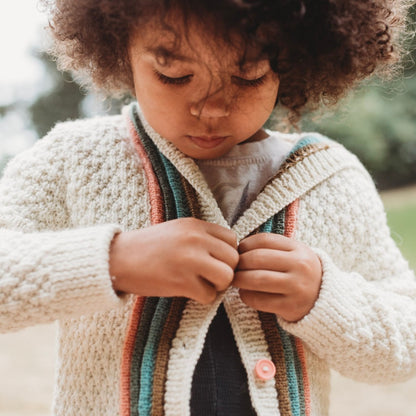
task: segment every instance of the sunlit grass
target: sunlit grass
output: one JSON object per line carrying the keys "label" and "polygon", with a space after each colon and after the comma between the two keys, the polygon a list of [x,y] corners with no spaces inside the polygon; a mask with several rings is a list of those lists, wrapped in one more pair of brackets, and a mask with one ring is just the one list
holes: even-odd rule
{"label": "sunlit grass", "polygon": [[409,262],[413,270],[416,270],[416,205],[410,205],[392,209],[387,211],[388,221],[390,227],[392,231],[392,236],[400,248],[404,256]]}
{"label": "sunlit grass", "polygon": [[415,188],[411,188],[401,193],[391,193],[384,196],[383,199],[386,207],[388,222],[391,229],[392,235],[402,252],[404,256],[409,262],[413,270],[416,270],[416,207]]}

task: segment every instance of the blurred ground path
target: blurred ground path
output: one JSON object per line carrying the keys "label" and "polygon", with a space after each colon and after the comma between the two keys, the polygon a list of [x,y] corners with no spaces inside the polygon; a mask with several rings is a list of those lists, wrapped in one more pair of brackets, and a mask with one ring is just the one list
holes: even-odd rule
{"label": "blurred ground path", "polygon": [[[53,385],[56,329],[54,325],[46,325],[26,329],[16,333],[0,335],[0,416],[49,416]],[[330,416],[416,416],[416,378],[406,383],[386,386],[370,386],[348,380],[334,373]]]}
{"label": "blurred ground path", "polygon": [[0,416],[49,416],[53,389],[54,367],[56,344],[55,340],[56,334],[56,325],[42,325],[25,329],[16,333],[0,334]]}

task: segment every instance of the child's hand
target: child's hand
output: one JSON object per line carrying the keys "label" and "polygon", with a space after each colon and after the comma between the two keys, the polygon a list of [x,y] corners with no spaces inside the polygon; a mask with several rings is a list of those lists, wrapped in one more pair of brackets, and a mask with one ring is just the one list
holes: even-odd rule
{"label": "child's hand", "polygon": [[322,268],[319,258],[309,247],[302,243],[277,234],[259,233],[243,240],[239,246],[240,258],[234,280],[232,284],[240,289],[240,297],[247,305],[257,310],[274,313],[286,320],[292,322],[298,321],[310,311],[318,297],[322,276]]}
{"label": "child's hand", "polygon": [[120,233],[114,238],[110,252],[110,274],[113,279],[113,288],[118,291],[146,296],[170,297],[177,296],[190,298],[204,304],[210,303],[216,298],[217,292],[227,289],[232,282],[239,257],[237,249],[237,239],[234,232],[218,225],[213,224],[192,218],[184,218],[170,221],[143,229]]}

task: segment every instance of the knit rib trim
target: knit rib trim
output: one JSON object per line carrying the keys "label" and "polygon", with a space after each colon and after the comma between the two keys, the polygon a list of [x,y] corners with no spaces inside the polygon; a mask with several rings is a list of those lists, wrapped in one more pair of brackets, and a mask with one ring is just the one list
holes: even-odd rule
{"label": "knit rib trim", "polygon": [[310,143],[292,152],[275,177],[270,181],[252,204],[236,222],[232,228],[240,240],[262,225],[277,212],[281,210],[303,195],[311,189],[337,172],[345,168],[362,169],[355,156],[347,152],[339,145],[329,145],[324,142],[318,142],[319,138],[308,137],[307,142],[315,138],[317,143]]}
{"label": "knit rib trim", "polygon": [[[186,299],[180,298],[171,298],[137,297],[132,312],[124,347],[121,370],[121,390],[120,411],[121,415],[163,415],[164,386],[166,379],[168,356],[172,340],[177,331],[180,319],[186,304]],[[151,207],[151,223],[155,224],[175,218],[194,216],[199,216],[198,201],[195,192],[181,177],[167,159],[159,153],[153,144],[145,134],[139,139],[140,124],[135,123],[136,119],[132,117],[128,127],[132,136],[139,156],[142,160],[148,185]]]}
{"label": "knit rib trim", "polygon": [[[259,315],[268,346],[271,357],[276,367],[275,385],[278,392],[279,410],[281,415],[302,416],[310,416],[311,410],[311,406],[309,378],[306,369],[306,360],[302,342],[291,335],[280,327],[274,314],[259,311]],[[298,199],[273,217],[258,229],[258,232],[272,232],[284,235],[289,238],[293,237],[296,225],[298,208]],[[297,146],[293,152],[298,152],[301,147]]]}
{"label": "knit rib trim", "polygon": [[[196,302],[180,298],[138,298],[134,306],[127,335],[123,356],[121,390],[121,416],[189,415],[189,408],[192,376],[198,359],[201,353],[206,333],[220,303],[224,302],[248,377],[249,387],[254,407],[259,415],[310,416],[311,409],[310,389],[302,343],[280,327],[274,315],[253,311],[241,302],[236,289],[229,289],[225,295],[219,296],[213,305],[201,305]],[[142,124],[135,107],[131,107],[130,122],[130,131],[143,164],[149,188],[152,224],[176,218],[193,216],[205,218],[204,211],[219,210],[195,163],[188,157],[183,164],[178,160],[174,163],[176,148],[166,145],[163,153],[154,137],[149,137],[148,132]],[[276,206],[282,203],[280,199],[274,199],[279,185],[289,187],[291,180],[303,179],[302,173],[315,173],[313,180],[306,181],[310,185],[335,172],[333,154],[323,154],[333,149],[316,137],[303,137],[296,145],[275,177],[237,223],[244,224],[245,217],[254,210],[254,204],[261,205],[255,221],[251,221],[249,230],[240,231],[240,239],[254,230],[253,225],[263,219],[256,228],[257,231],[279,233],[292,238],[296,225],[298,204],[296,198],[290,200],[277,211]],[[259,382],[251,373],[254,362],[259,353],[272,359],[277,367],[276,379]],[[328,160],[333,165],[323,176],[316,165],[323,164]],[[213,214],[216,223],[221,223],[222,215],[220,211]],[[297,192],[289,192],[292,199]],[[312,165],[307,164],[314,158]]]}

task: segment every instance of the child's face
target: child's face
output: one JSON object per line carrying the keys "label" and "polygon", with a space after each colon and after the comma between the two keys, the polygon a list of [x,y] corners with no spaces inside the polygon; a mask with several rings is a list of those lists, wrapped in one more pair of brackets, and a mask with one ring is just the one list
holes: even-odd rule
{"label": "child's face", "polygon": [[180,36],[180,19],[172,20],[171,24],[179,37],[179,47],[174,48],[175,35],[156,24],[148,24],[131,39],[129,51],[134,80],[136,97],[147,120],[154,129],[188,156],[198,159],[216,158],[228,152],[234,145],[249,140],[260,140],[266,137],[262,127],[274,108],[278,92],[279,82],[277,75],[272,71],[267,60],[256,60],[247,62],[242,69],[238,64],[241,57],[236,50],[201,31],[196,21],[190,21],[188,37]]}

